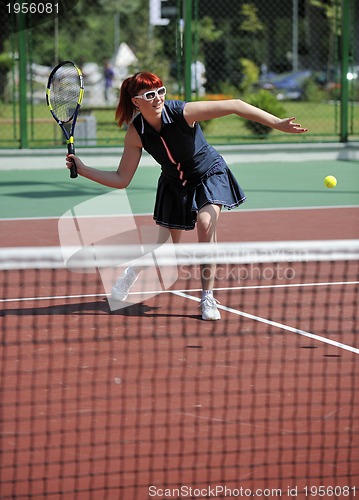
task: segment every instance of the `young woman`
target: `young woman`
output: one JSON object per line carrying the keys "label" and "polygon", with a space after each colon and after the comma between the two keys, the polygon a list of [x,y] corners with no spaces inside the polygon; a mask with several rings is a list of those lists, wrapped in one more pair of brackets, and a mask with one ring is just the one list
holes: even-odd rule
{"label": "young woman", "polygon": [[[234,114],[263,124],[283,132],[294,133],[302,133],[308,130],[293,122],[294,118],[281,119],[238,99],[215,101],[187,102],[175,100],[165,101],[166,90],[161,79],[157,75],[147,72],[139,72],[125,80],[122,85],[116,116],[119,127],[124,123],[128,124],[123,153],[117,171],[111,172],[98,170],[85,165],[77,156],[69,155],[76,163],[78,174],[108,187],[122,189],[129,185],[139,164],[143,148],[161,165],[161,173],[158,183],[154,214],[154,219],[158,225],[170,231],[173,242],[178,243],[182,230],[192,230],[197,223],[198,242],[216,242],[216,229],[221,207],[234,208],[245,201],[245,195],[221,155],[206,142],[198,122]],[[201,311],[203,320],[219,320],[220,316],[213,294],[215,266],[206,266],[206,272],[201,273],[202,290]],[[133,268],[128,268],[114,286],[112,292],[112,298],[125,301],[131,287],[137,279],[138,272]],[[67,160],[67,168],[71,167],[71,161]]]}

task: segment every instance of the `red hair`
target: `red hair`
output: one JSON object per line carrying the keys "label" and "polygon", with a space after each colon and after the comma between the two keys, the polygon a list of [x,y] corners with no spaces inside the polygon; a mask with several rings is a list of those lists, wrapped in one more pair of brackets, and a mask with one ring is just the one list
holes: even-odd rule
{"label": "red hair", "polygon": [[124,80],[121,87],[120,98],[116,111],[115,117],[119,127],[121,127],[123,123],[129,124],[131,122],[136,111],[136,108],[131,99],[140,93],[138,92],[145,88],[149,89],[156,88],[163,86],[162,80],[155,74],[147,72],[139,72]]}

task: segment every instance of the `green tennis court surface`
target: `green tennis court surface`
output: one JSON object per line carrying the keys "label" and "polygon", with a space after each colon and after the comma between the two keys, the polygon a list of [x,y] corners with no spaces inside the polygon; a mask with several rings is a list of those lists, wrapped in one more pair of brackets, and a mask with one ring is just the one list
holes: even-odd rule
{"label": "green tennis court surface", "polygon": [[[292,163],[238,163],[229,166],[247,194],[248,201],[239,210],[271,209],[276,208],[354,206],[359,205],[359,163],[352,161],[305,161]],[[48,217],[58,217],[75,205],[111,190],[81,177],[71,181],[67,169],[43,170],[6,170],[6,157],[1,160],[3,168],[0,172],[1,218]],[[153,209],[157,180],[160,172],[159,167],[145,166],[138,169],[127,193],[134,214],[151,213]],[[339,182],[335,189],[325,189],[323,182],[324,177],[330,174],[336,176]],[[96,165],[95,157],[91,165]],[[110,169],[116,169],[115,165]]]}

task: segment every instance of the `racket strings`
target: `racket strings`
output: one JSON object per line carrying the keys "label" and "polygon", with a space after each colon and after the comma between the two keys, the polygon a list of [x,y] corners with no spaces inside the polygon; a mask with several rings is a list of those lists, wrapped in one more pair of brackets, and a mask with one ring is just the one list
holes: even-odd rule
{"label": "racket strings", "polygon": [[63,122],[67,122],[71,120],[75,112],[80,95],[81,89],[81,84],[79,75],[75,67],[71,65],[66,66],[61,66],[53,76],[51,83],[50,90],[51,103],[53,111],[57,118]]}

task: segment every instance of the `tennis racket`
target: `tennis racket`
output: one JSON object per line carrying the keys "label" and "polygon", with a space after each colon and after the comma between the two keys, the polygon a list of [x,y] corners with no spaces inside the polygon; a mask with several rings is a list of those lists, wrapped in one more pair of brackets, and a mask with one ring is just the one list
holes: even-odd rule
{"label": "tennis racket", "polygon": [[[74,131],[78,115],[82,102],[84,91],[84,84],[81,70],[72,61],[63,61],[53,69],[49,77],[46,92],[46,102],[53,117],[61,128],[67,141],[68,154],[75,154],[74,139]],[[74,160],[70,169],[70,177],[75,179],[78,175]],[[64,125],[72,123],[70,127]]]}

